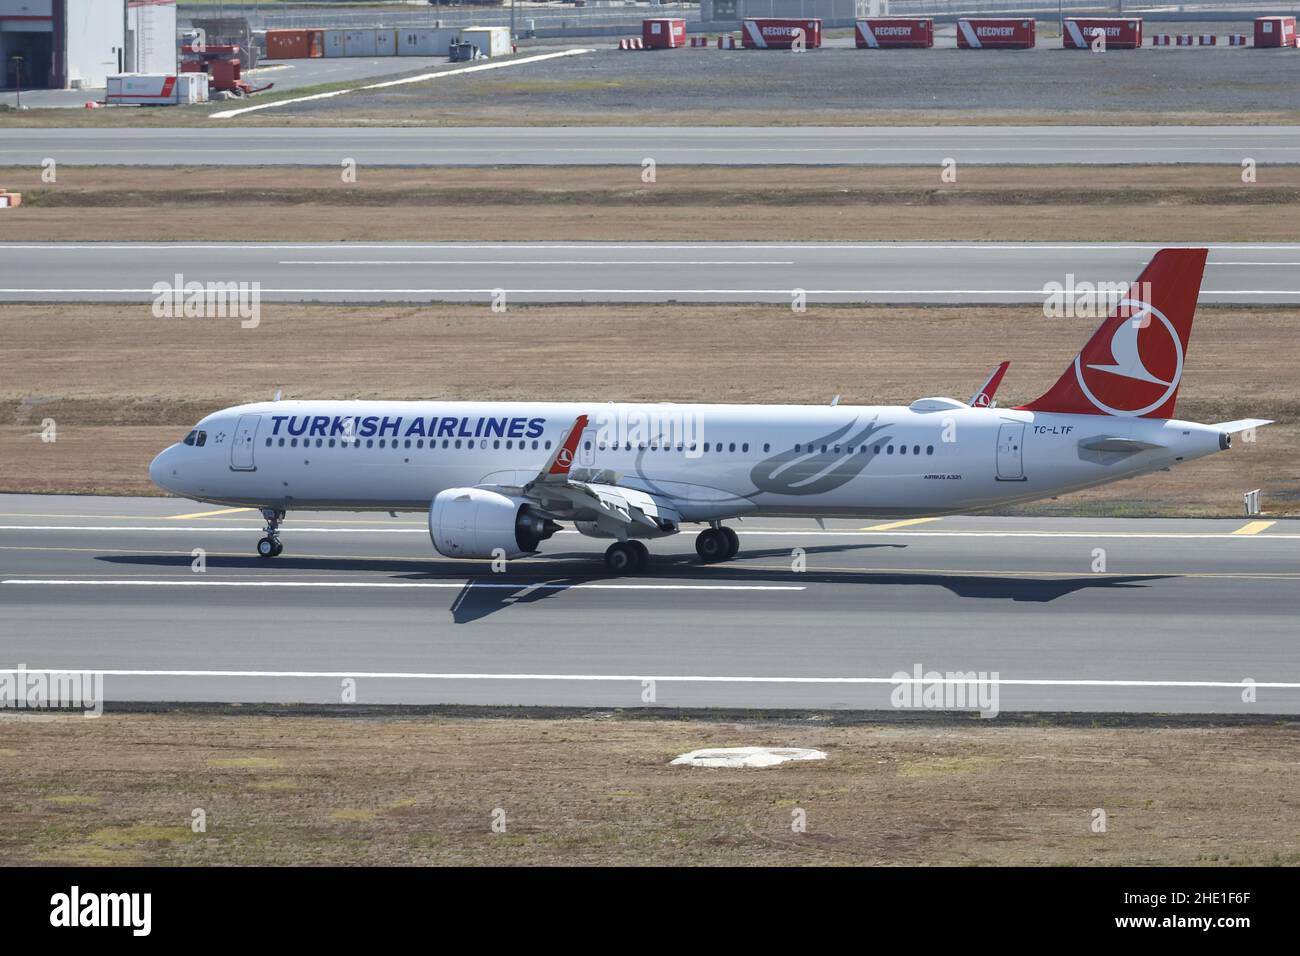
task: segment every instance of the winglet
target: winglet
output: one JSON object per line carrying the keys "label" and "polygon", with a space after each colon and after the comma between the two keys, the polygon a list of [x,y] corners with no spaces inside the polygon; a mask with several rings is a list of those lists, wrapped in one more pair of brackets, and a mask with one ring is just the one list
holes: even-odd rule
{"label": "winglet", "polygon": [[1003,361],[996,368],[985,383],[972,397],[969,403],[972,407],[994,407],[993,398],[1009,366],[1009,361]]}
{"label": "winglet", "polygon": [[559,444],[542,472],[542,478],[566,478],[576,457],[577,447],[582,435],[588,424],[588,417],[584,415],[579,415],[564,438]]}

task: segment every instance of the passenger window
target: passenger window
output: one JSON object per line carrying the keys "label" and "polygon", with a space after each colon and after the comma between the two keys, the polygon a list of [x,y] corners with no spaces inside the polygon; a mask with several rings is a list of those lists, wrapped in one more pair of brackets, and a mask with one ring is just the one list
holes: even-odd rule
{"label": "passenger window", "polygon": [[892,455],[894,452],[894,447],[892,444],[887,446],[886,451],[887,455]]}
{"label": "passenger window", "polygon": [[296,437],[291,439],[290,443],[291,447],[297,447],[297,445],[298,441]]}
{"label": "passenger window", "polygon": [[461,447],[461,441],[460,439],[456,439],[454,443],[454,447],[458,449]]}
{"label": "passenger window", "polygon": [[734,442],[729,444],[728,451],[731,452],[735,452],[736,446]]}
{"label": "passenger window", "polygon": [[386,447],[385,442],[387,441],[381,437],[378,442],[378,447],[382,448]]}
{"label": "passenger window", "polygon": [[904,456],[907,452],[907,445],[899,445],[899,454]]}
{"label": "passenger window", "polygon": [[920,455],[920,445],[913,445],[913,455]]}
{"label": "passenger window", "polygon": [[[374,439],[367,439],[366,444],[366,448],[372,448],[374,444]],[[382,446],[382,439],[381,441],[381,448]]]}
{"label": "passenger window", "polygon": [[412,443],[411,444],[411,439],[407,438],[404,442],[404,447],[406,448],[410,448]]}
{"label": "passenger window", "polygon": [[584,441],[584,450],[591,450],[591,443],[590,441],[586,441],[585,443]]}
{"label": "passenger window", "polygon": [[703,451],[707,453],[708,452],[710,451],[710,443],[706,442],[703,446]]}
{"label": "passenger window", "polygon": [[544,444],[545,450],[550,450],[553,443],[549,440],[546,440]]}
{"label": "passenger window", "polygon": [[879,454],[881,446],[879,445],[875,445],[873,449],[873,454]]}
{"label": "passenger window", "polygon": [[333,437],[328,440],[328,447],[333,448],[336,446],[336,441]]}
{"label": "passenger window", "polygon": [[281,436],[278,441],[279,448],[280,447],[284,447],[285,445],[285,439]]}
{"label": "passenger window", "polygon": [[[493,440],[493,449],[500,449],[500,440]],[[588,443],[588,448],[590,447],[590,443]]]}
{"label": "passenger window", "polygon": [[770,451],[770,443],[764,443],[763,448],[763,450],[765,453]]}
{"label": "passenger window", "polygon": [[801,446],[798,442],[794,447],[794,451],[798,454],[801,450]]}
{"label": "passenger window", "polygon": [[539,444],[537,440],[533,440],[532,443],[532,448],[533,450],[537,450],[539,446]]}
{"label": "passenger window", "polygon": [[934,446],[928,444],[926,454],[929,455],[934,455]]}
{"label": "passenger window", "polygon": [[265,442],[266,447],[271,447],[272,443],[272,439],[268,437]]}

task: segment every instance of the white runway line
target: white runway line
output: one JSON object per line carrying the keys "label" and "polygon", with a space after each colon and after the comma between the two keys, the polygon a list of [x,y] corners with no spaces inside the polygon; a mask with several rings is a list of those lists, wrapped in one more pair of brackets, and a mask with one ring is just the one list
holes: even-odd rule
{"label": "white runway line", "polygon": [[1260,681],[1084,679],[1030,679],[992,678],[971,680],[965,677],[804,677],[782,676],[548,674],[327,671],[194,670],[51,668],[25,666],[20,668],[0,668],[0,674],[88,674],[121,677],[260,678],[435,680],[492,681],[654,682],[671,683],[893,685],[967,685],[974,683],[1003,686],[1222,688],[1300,689],[1300,682]]}
{"label": "white runway line", "polygon": [[464,581],[460,582],[360,582],[320,581],[316,582],[223,580],[49,579],[0,579],[0,585],[170,587],[233,587],[300,588],[431,589],[446,589],[573,590],[728,591],[804,591],[806,586],[752,585],[591,583],[565,584],[561,583]]}
{"label": "white runway line", "polygon": [[225,119],[257,111],[304,102],[325,99],[355,92],[381,89],[417,83],[470,73],[522,65],[595,52],[589,49],[571,49],[563,51],[429,73],[339,90],[265,103],[242,108],[211,113],[209,119]]}
{"label": "white runway line", "polygon": [[[605,250],[614,249],[657,250],[675,249],[692,250],[871,250],[1013,252],[1055,251],[1136,250],[1157,251],[1163,248],[1206,248],[1207,244],[1153,243],[1086,243],[1060,244],[1025,242],[1021,243],[951,243],[940,241],[917,243],[876,242],[872,243],[773,243],[769,242],[723,243],[701,241],[692,243],[628,243],[624,242],[578,243],[531,242],[527,243],[377,243],[353,242],[328,244],[316,243],[126,243],[0,243],[0,249],[39,250],[54,253],[65,251],[164,251],[187,250],[220,251],[279,250],[355,251],[359,250],[468,251],[492,251],[519,249],[537,252],[547,250]],[[1300,243],[1268,244],[1230,243],[1207,245],[1212,252],[1283,250],[1294,252],[1300,248]]]}
{"label": "white runway line", "polygon": [[[1250,541],[1283,541],[1300,540],[1300,533],[1264,533],[1253,535],[1239,535],[1229,531],[1217,532],[1132,532],[1110,531],[937,531],[780,530],[753,530],[737,528],[738,535],[754,537],[829,537],[862,538],[887,537],[910,538],[1045,538],[1172,539]],[[244,525],[160,526],[0,525],[0,531],[82,532],[249,533],[261,530],[261,523]],[[426,527],[300,527],[285,525],[284,533],[289,535],[301,533],[322,534],[428,534]],[[578,535],[577,531],[565,529],[556,533],[562,535]]]}

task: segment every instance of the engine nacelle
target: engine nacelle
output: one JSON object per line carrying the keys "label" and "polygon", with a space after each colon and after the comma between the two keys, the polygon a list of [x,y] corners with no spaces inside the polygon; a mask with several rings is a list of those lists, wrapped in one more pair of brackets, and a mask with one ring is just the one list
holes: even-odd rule
{"label": "engine nacelle", "polygon": [[529,502],[489,490],[469,487],[444,490],[433,499],[429,517],[430,536],[435,549],[445,557],[455,558],[490,559],[498,549],[509,559],[537,551],[539,544],[560,529],[558,524],[538,514]]}

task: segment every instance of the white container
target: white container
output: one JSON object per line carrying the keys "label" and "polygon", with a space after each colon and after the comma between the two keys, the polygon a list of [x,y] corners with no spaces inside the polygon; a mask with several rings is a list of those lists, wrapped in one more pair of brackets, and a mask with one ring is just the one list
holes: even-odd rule
{"label": "white container", "polygon": [[343,55],[349,57],[376,57],[376,30],[350,30],[344,32],[344,50]]}
{"label": "white container", "polygon": [[490,57],[506,55],[511,52],[510,32],[508,27],[468,27],[461,30],[461,41],[473,44],[483,56]]}
{"label": "white container", "polygon": [[450,43],[458,41],[460,30],[452,28],[430,29],[422,29],[397,30],[397,55],[402,56],[448,56]]}
{"label": "white container", "polygon": [[375,30],[375,49],[376,56],[383,57],[397,56],[396,35],[396,31],[391,29]]}
{"label": "white container", "polygon": [[205,72],[201,73],[182,73],[178,75],[177,92],[178,102],[184,104],[195,104],[209,102],[209,75]]}
{"label": "white container", "polygon": [[344,50],[344,41],[345,31],[337,30],[325,30],[323,36],[323,55],[326,57],[340,57],[345,55]]}
{"label": "white container", "polygon": [[180,102],[178,90],[179,82],[176,74],[119,74],[106,77],[106,92],[105,103],[112,105],[172,105]]}

